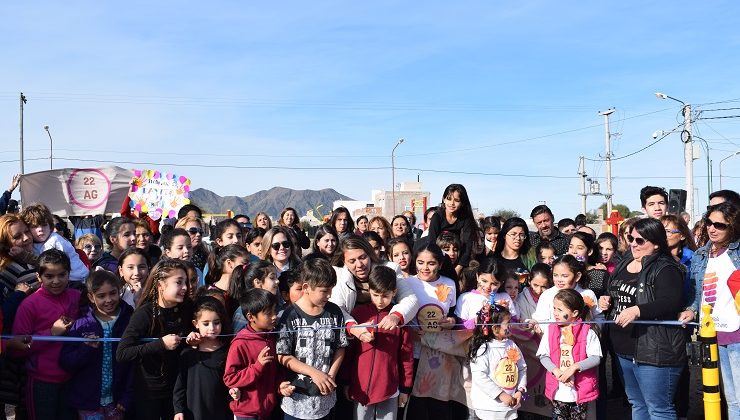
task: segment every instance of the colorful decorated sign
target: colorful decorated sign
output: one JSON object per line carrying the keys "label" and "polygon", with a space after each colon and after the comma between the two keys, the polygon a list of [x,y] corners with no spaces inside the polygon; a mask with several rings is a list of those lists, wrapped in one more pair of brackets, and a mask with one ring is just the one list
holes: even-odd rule
{"label": "colorful decorated sign", "polygon": [[183,206],[190,203],[189,197],[191,180],[187,177],[171,173],[162,173],[156,170],[134,170],[134,178],[131,183],[129,195],[132,209],[138,212],[146,212],[152,219],[157,220],[163,217],[168,218],[176,217],[178,210]]}
{"label": "colorful decorated sign", "polygon": [[21,200],[26,205],[35,202],[42,202],[55,214],[63,217],[117,213],[129,189],[129,185],[132,175],[132,171],[118,167],[102,167],[100,168],[69,168],[31,173],[23,175],[21,179]]}

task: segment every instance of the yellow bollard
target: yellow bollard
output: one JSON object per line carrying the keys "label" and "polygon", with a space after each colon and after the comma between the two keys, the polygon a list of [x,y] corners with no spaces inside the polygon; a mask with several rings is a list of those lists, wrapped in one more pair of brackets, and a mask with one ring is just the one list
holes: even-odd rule
{"label": "yellow bollard", "polygon": [[721,420],[719,370],[719,362],[717,341],[715,328],[711,314],[711,305],[703,305],[700,321],[700,341],[702,344],[702,376],[704,411],[704,418],[707,420]]}

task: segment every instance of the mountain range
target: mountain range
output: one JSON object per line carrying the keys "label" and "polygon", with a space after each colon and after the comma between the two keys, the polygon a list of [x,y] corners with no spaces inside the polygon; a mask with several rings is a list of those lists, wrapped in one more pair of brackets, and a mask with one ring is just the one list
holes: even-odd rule
{"label": "mountain range", "polygon": [[304,216],[309,209],[318,209],[322,215],[328,213],[335,200],[353,200],[333,189],[311,190],[297,190],[281,187],[274,187],[268,190],[263,190],[244,197],[232,196],[221,196],[207,189],[199,188],[190,192],[190,199],[192,203],[200,207],[204,213],[222,214],[229,210],[237,214],[245,214],[253,219],[257,212],[264,211],[274,219],[278,218],[281,211],[286,207],[293,207],[298,213],[299,218]]}

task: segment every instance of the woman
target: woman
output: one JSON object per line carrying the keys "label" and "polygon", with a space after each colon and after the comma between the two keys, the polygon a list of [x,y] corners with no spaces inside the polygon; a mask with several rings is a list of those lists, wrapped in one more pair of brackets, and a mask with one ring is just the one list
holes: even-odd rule
{"label": "woman", "polygon": [[636,221],[641,219],[633,217],[626,220],[619,226],[618,237],[619,245],[618,250],[620,255],[624,255],[630,250],[630,245],[627,240],[626,237],[629,233],[633,225]]}
{"label": "woman", "polygon": [[368,230],[369,225],[369,221],[367,217],[368,216],[362,215],[356,219],[355,223],[356,227],[355,234],[360,236],[365,232]]}
{"label": "woman", "polygon": [[[357,304],[370,303],[370,295],[368,287],[368,280],[373,267],[383,264],[379,260],[366,240],[358,236],[352,235],[341,242],[338,256],[335,267],[337,275],[337,285],[333,288],[330,300],[342,308],[347,323],[355,323],[350,314]],[[399,270],[397,264],[391,263],[384,263],[397,272],[397,293],[396,298],[397,304],[391,309],[391,313],[382,319],[378,324],[378,328],[389,329],[400,327],[415,317],[418,309],[418,300],[410,286],[404,279]],[[364,341],[369,341],[364,328],[352,328],[351,333],[356,337]]]}
{"label": "woman", "polygon": [[255,217],[255,221],[254,225],[255,227],[259,227],[267,231],[272,228],[272,223],[271,219],[267,213],[263,212],[258,212],[256,216]]}
{"label": "woman", "polygon": [[684,329],[678,326],[647,324],[632,324],[636,320],[675,320],[682,308],[682,293],[683,275],[679,265],[670,254],[663,225],[656,219],[648,218],[636,221],[627,236],[631,251],[616,267],[608,288],[609,295],[599,298],[599,304],[602,310],[609,310],[608,318],[614,320],[616,325],[608,328],[608,334],[619,360],[628,399],[632,406],[632,419],[676,418],[676,414],[673,399],[676,392],[681,371],[686,361],[685,338]]}
{"label": "woman", "polygon": [[[700,302],[713,304],[711,313],[717,332],[717,340],[719,351],[720,367],[730,419],[734,420],[740,418],[740,348],[740,318],[735,307],[734,296],[729,292],[728,281],[731,274],[740,268],[740,210],[727,201],[709,208],[704,220],[705,234],[708,238],[707,243],[695,252],[691,261],[691,276],[696,288],[695,299],[691,307],[695,310]],[[703,296],[705,283],[708,291],[717,293],[712,296]],[[716,284],[716,288],[710,287]]]}
{"label": "woman", "polygon": [[348,209],[344,207],[339,207],[333,211],[329,224],[335,229],[338,235],[340,240],[342,240],[353,233],[355,229],[353,220],[350,213]]}
{"label": "woman", "polygon": [[595,243],[594,237],[587,233],[577,231],[572,234],[569,240],[568,253],[584,263],[589,280],[588,284],[588,288],[592,290],[597,297],[605,294],[608,283],[609,275],[605,265],[599,262],[600,256]]}
{"label": "woman", "polygon": [[317,229],[314,240],[313,251],[309,254],[303,257],[304,261],[314,258],[322,258],[331,261],[335,253],[339,241],[338,236],[334,228],[327,224],[324,224]]}
{"label": "woman", "polygon": [[294,241],[301,249],[308,249],[310,245],[310,241],[305,232],[301,229],[300,220],[295,209],[287,207],[282,210],[278,224],[288,229],[291,234]]}
{"label": "woman", "polygon": [[408,221],[405,216],[401,215],[397,215],[392,218],[391,225],[391,238],[400,238],[409,239],[410,229]]}
{"label": "woman", "polygon": [[517,217],[513,217],[505,221],[498,236],[494,255],[506,270],[521,274],[528,273],[529,268],[534,264],[535,260],[529,253],[531,247],[528,227],[526,223],[523,219]]}
{"label": "woman", "polygon": [[[0,299],[2,299],[3,323],[3,331],[10,332],[18,308],[27,295],[32,292],[37,284],[36,268],[31,263],[33,255],[33,243],[30,231],[26,225],[17,214],[8,213],[0,217]],[[24,362],[9,358],[2,354],[2,360],[3,368],[0,372],[0,406],[4,403],[14,405],[21,411],[24,406],[20,384],[25,384],[25,373]]]}
{"label": "woman", "polygon": [[381,216],[376,216],[370,219],[369,226],[369,230],[377,233],[380,237],[384,245],[390,238],[392,229],[389,222],[385,218]]}
{"label": "woman", "polygon": [[[683,266],[685,275],[683,289],[684,307],[688,307],[694,299],[693,286],[690,274],[691,259],[696,248],[693,238],[688,226],[683,218],[671,214],[662,216],[660,220],[664,227],[666,232],[668,247],[673,258]],[[677,411],[679,417],[686,417],[688,412],[689,390],[690,382],[688,359],[682,371],[677,396],[675,400]],[[693,329],[686,329],[688,341]]]}
{"label": "woman", "polygon": [[476,222],[467,192],[464,186],[460,184],[450,184],[443,192],[443,199],[437,211],[433,214],[430,223],[428,236],[430,243],[435,243],[439,235],[445,231],[454,233],[460,238],[461,246],[459,252],[459,256],[455,268],[456,273],[459,275],[464,267],[466,267],[471,259],[473,241],[478,238],[475,237]]}
{"label": "woman", "polygon": [[275,226],[267,231],[263,238],[261,248],[262,252],[261,259],[271,262],[276,267],[278,274],[296,267],[300,264],[300,260],[295,251],[295,246],[290,239],[290,234],[286,228],[279,226]]}
{"label": "woman", "polygon": [[202,239],[204,234],[202,219],[189,216],[185,216],[176,223],[175,228],[182,228],[187,231],[191,240],[192,250],[193,253],[190,261],[200,270],[203,271],[207,262],[210,249]]}

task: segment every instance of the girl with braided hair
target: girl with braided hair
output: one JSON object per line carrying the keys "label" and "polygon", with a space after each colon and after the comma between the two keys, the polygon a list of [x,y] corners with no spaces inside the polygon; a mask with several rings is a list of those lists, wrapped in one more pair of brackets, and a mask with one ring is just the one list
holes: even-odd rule
{"label": "girl with braided hair", "polygon": [[486,302],[476,317],[476,324],[469,354],[472,383],[470,394],[470,398],[476,417],[483,419],[503,419],[516,418],[516,412],[521,403],[523,394],[526,390],[526,364],[519,348],[510,338],[509,322],[512,316],[506,307]]}
{"label": "girl with braided hair", "polygon": [[173,390],[178,371],[179,356],[187,340],[182,340],[192,329],[193,308],[188,295],[188,280],[186,262],[180,260],[165,258],[155,265],[145,283],[137,307],[124,333],[116,353],[118,362],[132,362],[134,373],[134,417],[138,419],[170,419],[174,418],[173,405]]}

